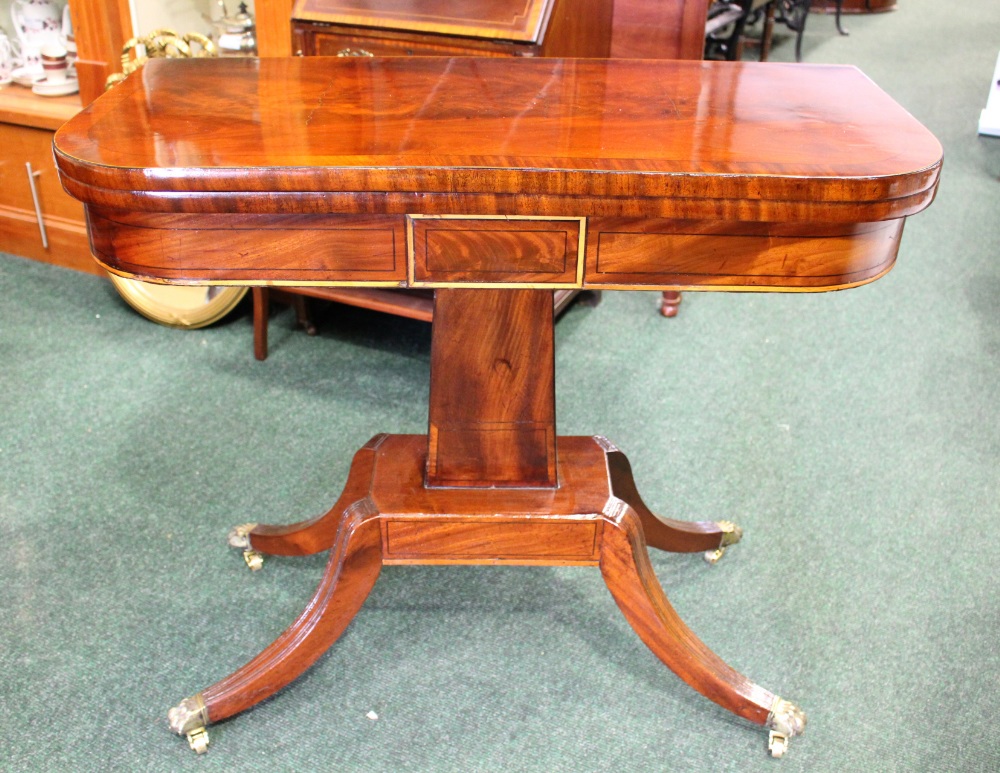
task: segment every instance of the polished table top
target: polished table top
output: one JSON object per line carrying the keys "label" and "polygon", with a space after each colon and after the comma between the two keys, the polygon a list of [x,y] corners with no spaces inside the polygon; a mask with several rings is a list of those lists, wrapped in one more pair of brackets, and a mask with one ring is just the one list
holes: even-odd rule
{"label": "polished table top", "polygon": [[[309,59],[154,60],[70,121],[55,137],[56,159],[67,190],[87,204],[95,252],[108,269],[126,276],[177,282],[334,285],[754,289],[832,290],[873,280],[892,267],[904,218],[929,205],[936,189],[943,152],[935,137],[854,67],[716,62],[463,58]],[[251,255],[231,241],[242,229],[261,233],[267,248]],[[166,230],[173,232],[169,260],[153,260]],[[419,222],[427,217],[474,219],[473,225]],[[492,253],[485,266],[470,266],[468,253]],[[522,219],[515,229],[485,222],[501,217]]]}
{"label": "polished table top", "polygon": [[[539,195],[631,199],[638,196],[703,200],[668,213],[766,219],[768,201],[808,203],[816,220],[841,220],[877,203],[886,217],[906,215],[928,202],[936,181],[942,150],[935,138],[856,68],[843,66],[623,60],[485,59],[481,58],[345,59],[282,59],[156,60],[72,120],[56,137],[61,172],[77,183],[117,192],[159,194],[147,207],[216,212],[214,200],[234,191],[294,195],[309,192]],[[260,199],[253,211],[281,211],[283,198]],[[332,200],[324,211],[355,212],[365,207]],[[618,214],[619,201],[595,207],[602,214]]]}
{"label": "polished table top", "polygon": [[313,599],[299,618],[263,652],[231,675],[187,698],[169,712],[170,727],[204,751],[207,725],[242,712],[288,684],[334,643],[364,601],[384,563],[463,563],[595,565],[638,636],[686,683],[738,716],[767,727],[775,756],[806,726],[802,711],[729,667],[691,632],[668,603],[649,561],[647,547],[678,552],[710,551],[715,559],[740,536],[729,522],[683,522],[657,517],[642,502],[625,456],[604,437],[556,438],[552,288],[824,290],[871,282],[894,264],[904,219],[931,203],[937,183],[942,150],[931,134],[854,68],[798,65],[530,59],[308,59],[151,62],[69,122],[54,138],[57,161],[67,190],[85,203],[93,248],[98,259],[117,274],[167,282],[378,285],[436,288],[427,436],[377,435],[356,454],[342,496],[324,516],[285,526],[246,524],[229,537],[252,567],[263,553],[302,555],[329,549],[330,559]]}

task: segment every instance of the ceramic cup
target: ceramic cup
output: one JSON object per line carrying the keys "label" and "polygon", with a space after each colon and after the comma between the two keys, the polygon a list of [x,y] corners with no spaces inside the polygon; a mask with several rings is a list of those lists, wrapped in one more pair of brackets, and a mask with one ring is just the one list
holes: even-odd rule
{"label": "ceramic cup", "polygon": [[20,44],[22,64],[31,71],[41,74],[40,49],[49,42],[57,42],[63,22],[60,6],[56,0],[10,0],[10,12],[16,36]]}
{"label": "ceramic cup", "polygon": [[46,82],[53,84],[62,83],[66,81],[68,73],[68,67],[67,50],[61,45],[54,43],[48,43],[42,47],[40,53],[41,63]]}

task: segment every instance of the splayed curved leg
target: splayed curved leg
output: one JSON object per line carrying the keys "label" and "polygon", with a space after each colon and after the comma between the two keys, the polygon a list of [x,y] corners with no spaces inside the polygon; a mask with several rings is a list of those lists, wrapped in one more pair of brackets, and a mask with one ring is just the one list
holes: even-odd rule
{"label": "splayed curved leg", "polygon": [[603,577],[616,602],[630,624],[653,653],[691,687],[729,711],[757,724],[769,727],[780,743],[804,731],[805,715],[794,706],[752,682],[729,666],[696,637],[671,606],[657,579],[649,561],[638,513],[625,503],[612,501],[605,518],[600,563]]}
{"label": "splayed curved leg", "polygon": [[337,640],[360,609],[379,575],[382,563],[381,534],[378,515],[369,499],[363,499],[344,512],[322,580],[305,610],[287,630],[260,654],[236,672],[171,709],[168,716],[171,729],[178,734],[187,735],[193,746],[200,741],[206,725],[228,718],[255,705],[284,687],[304,672]]}
{"label": "splayed curved leg", "polygon": [[742,530],[730,521],[682,521],[662,518],[653,513],[645,504],[638,492],[629,461],[626,456],[609,442],[602,438],[598,441],[605,446],[609,477],[613,494],[631,507],[640,520],[647,545],[667,552],[706,552],[706,559],[713,563],[718,560],[728,546],[735,544],[742,538]]}
{"label": "splayed curved leg", "polygon": [[376,450],[387,436],[383,434],[374,437],[354,455],[345,486],[336,503],[324,514],[314,518],[287,525],[244,524],[233,528],[228,535],[229,546],[243,551],[244,557],[251,569],[258,569],[262,563],[262,554],[293,556],[311,555],[330,548],[338,531],[342,514],[354,503],[368,496]]}

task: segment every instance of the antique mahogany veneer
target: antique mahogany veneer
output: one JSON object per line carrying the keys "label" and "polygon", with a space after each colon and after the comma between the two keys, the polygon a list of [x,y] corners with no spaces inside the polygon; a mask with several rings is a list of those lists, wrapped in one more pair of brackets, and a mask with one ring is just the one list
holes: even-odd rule
{"label": "antique mahogany veneer", "polygon": [[337,0],[295,0],[291,13],[293,48],[301,55],[365,56],[515,56],[606,57],[610,51],[614,9],[611,0],[586,0],[585,4],[575,0],[466,0],[460,4],[448,0]]}
{"label": "antique mahogany veneer", "polygon": [[648,647],[686,683],[741,718],[769,727],[774,755],[805,726],[801,711],[730,668],[695,637],[672,609],[652,570],[646,548],[718,554],[741,534],[730,522],[685,522],[658,518],[643,505],[624,455],[603,437],[556,437],[552,292],[555,288],[818,291],[850,287],[876,279],[893,266],[905,218],[932,202],[942,151],[933,135],[852,67],[714,62],[462,58],[384,59],[320,57],[253,60],[154,60],[61,128],[54,143],[65,189],[85,203],[94,255],[111,272],[148,281],[262,285],[426,287],[436,290],[427,435],[377,435],[356,454],[343,493],[327,514],[291,526],[237,526],[229,540],[254,565],[262,554],[301,555],[330,550],[328,566],[312,601],[288,630],[251,662],[170,710],[170,725],[201,750],[208,744],[205,726],[246,710],[294,680],[336,640],[363,603],[384,564],[549,564],[598,566],[619,607]]}

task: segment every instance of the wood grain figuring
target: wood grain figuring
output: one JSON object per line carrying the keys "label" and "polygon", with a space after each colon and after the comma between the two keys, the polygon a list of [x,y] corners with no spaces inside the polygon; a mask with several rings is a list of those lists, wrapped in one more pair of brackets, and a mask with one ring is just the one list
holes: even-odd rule
{"label": "wood grain figuring", "polygon": [[[52,133],[103,91],[105,77],[112,67],[117,70],[123,41],[132,35],[127,0],[73,0],[71,9],[77,53],[76,66],[79,93],[60,97],[40,97],[19,86],[0,87],[0,146],[4,147],[0,160],[0,246],[0,251],[103,276],[103,271],[91,258],[83,212],[60,188],[52,156]],[[40,206],[48,237],[48,247],[42,243],[30,192],[25,184],[25,161],[30,161],[34,170],[42,172],[38,178]],[[6,197],[16,190],[18,194],[15,201]]]}
{"label": "wood grain figuring", "polygon": [[578,285],[581,222],[577,220],[565,221],[489,219],[434,219],[411,218],[413,269],[411,276],[414,284],[488,283],[556,283],[572,286]]}
{"label": "wood grain figuring", "polygon": [[718,547],[722,538],[722,531],[717,521],[681,521],[662,517],[655,514],[648,508],[639,493],[630,464],[625,454],[604,439],[599,437],[606,454],[606,462],[612,495],[630,508],[639,519],[645,541],[648,546],[667,551],[687,553],[713,550]]}
{"label": "wood grain figuring", "polygon": [[254,9],[256,27],[257,49],[259,57],[279,58],[290,56],[294,53],[291,34],[289,30],[292,8],[294,4],[293,0],[255,0]]}
{"label": "wood grain figuring", "polygon": [[[339,533],[344,514],[354,508],[357,503],[364,502],[370,498],[377,450],[387,439],[387,435],[382,434],[374,437],[354,455],[349,471],[347,481],[340,496],[329,510],[318,516],[289,524],[277,525],[258,525],[253,531],[251,537],[253,549],[267,554],[293,556],[310,555],[330,549]],[[426,441],[422,458],[426,459]],[[365,510],[372,510],[370,504]]]}
{"label": "wood grain figuring", "polygon": [[448,0],[381,0],[374,9],[373,4],[364,0],[295,0],[291,18],[333,24],[423,32],[460,37],[477,37],[529,42],[536,42],[540,39],[554,0],[467,0],[459,4]]}
{"label": "wood grain figuring", "polygon": [[[296,622],[252,662],[202,693],[212,722],[246,709],[288,684],[338,638],[367,596],[383,562],[598,564],[616,603],[647,646],[687,684],[740,717],[764,725],[775,696],[735,671],[697,639],[669,604],[649,561],[646,545],[684,552],[718,548],[724,537],[721,525],[661,520],[642,503],[625,456],[603,438],[556,438],[552,289],[528,289],[528,278],[572,267],[569,226],[542,221],[529,228],[521,218],[572,218],[585,227],[586,283],[609,287],[802,290],[839,288],[878,277],[895,259],[903,219],[929,205],[936,189],[942,149],[930,133],[852,67],[656,61],[316,58],[271,60],[155,60],[69,122],[55,137],[56,156],[66,189],[86,204],[95,245],[120,266],[138,267],[162,280],[295,283],[310,270],[320,283],[345,270],[359,287],[371,283],[358,269],[388,270],[378,233],[392,233],[395,271],[407,217],[414,226],[412,270],[432,279],[446,277],[470,284],[436,290],[427,436],[378,435],[357,454],[342,496],[326,514],[286,527],[258,526],[248,535],[252,549],[297,555],[330,549],[330,560],[314,597]],[[484,277],[514,271],[509,290],[478,286]],[[476,216],[446,227],[442,215]]]}
{"label": "wood grain figuring", "polygon": [[507,487],[556,486],[553,302],[551,292],[539,290],[441,290],[436,291],[431,361],[432,383],[429,406],[429,451],[426,483],[431,486]]}
{"label": "wood grain figuring", "polygon": [[741,717],[757,724],[765,724],[776,696],[734,670],[699,640],[671,606],[658,581],[648,557],[638,516],[627,507],[615,512],[604,525],[600,565],[603,577],[614,599],[632,627],[652,652],[685,682],[706,697]]}
{"label": "wood grain figuring", "polygon": [[74,64],[78,76],[81,99],[85,105],[104,93],[107,77],[113,73],[121,71],[121,52],[126,41],[132,37],[132,18],[128,0],[72,0],[71,7],[73,30],[79,55]]}
{"label": "wood grain figuring", "polygon": [[446,281],[450,280],[487,281],[494,275],[515,275],[526,277],[537,275],[558,277],[565,273],[569,256],[566,233],[562,231],[535,229],[478,229],[472,225],[459,228],[425,228],[417,252],[421,261],[418,271],[420,279]]}
{"label": "wood grain figuring", "polygon": [[358,504],[344,512],[332,547],[326,571],[312,599],[298,619],[266,649],[240,669],[202,692],[210,722],[217,722],[244,710],[277,692],[304,672],[338,639],[365,601],[381,570],[381,534],[375,514],[368,508]]}
{"label": "wood grain figuring", "polygon": [[107,212],[91,208],[89,215],[94,255],[111,270],[139,278],[202,282],[206,280],[238,282],[252,273],[259,282],[355,282],[401,284],[406,279],[405,238],[402,218],[334,216],[281,216],[227,215],[203,216],[167,215],[139,217],[127,212]]}
{"label": "wood grain figuring", "polygon": [[[297,211],[299,199],[311,193],[364,195],[413,194],[411,214],[452,214],[455,194],[514,195],[523,215],[537,197],[588,197],[632,202],[640,210],[662,199],[703,200],[706,208],[724,202],[747,202],[744,220],[755,219],[753,205],[770,205],[768,220],[781,221],[783,212],[808,203],[811,220],[837,219],[836,205],[848,205],[854,221],[893,219],[919,194],[925,206],[936,184],[942,149],[933,136],[853,67],[826,65],[614,60],[381,58],[352,60],[314,57],[268,60],[156,60],[70,121],[55,137],[58,162],[63,175],[85,186],[74,190],[87,202],[99,194],[104,205],[127,209],[180,206],[186,210],[210,212],[231,207],[237,191],[244,211]],[[775,99],[774,94],[796,94],[795,100]],[[329,99],[330,83],[337,83],[336,99]]]}
{"label": "wood grain figuring", "polygon": [[366,52],[374,56],[514,56],[520,54],[518,45],[505,41],[476,39],[456,41],[447,37],[429,37],[415,42],[411,35],[379,30],[368,30],[353,28],[339,28],[336,32],[313,25],[295,24],[292,29],[295,49],[305,56],[337,56],[344,52]]}
{"label": "wood grain figuring", "polygon": [[[678,617],[656,581],[643,542],[644,518],[658,521],[657,539],[665,549],[693,550],[718,547],[722,534],[699,533],[685,524],[640,515],[630,503],[641,502],[626,457],[603,438],[567,437],[559,438],[559,489],[471,490],[423,487],[422,479],[428,448],[425,435],[378,435],[356,454],[342,496],[326,515],[288,527],[258,526],[249,534],[253,550],[292,555],[331,549],[331,559],[306,613],[259,656],[227,678],[202,692],[213,723],[260,701],[314,662],[317,648],[337,637],[370,588],[382,564],[490,564],[599,565],[609,590],[640,637],[683,680],[723,706],[759,725],[765,721],[773,695],[734,671],[700,642]],[[381,544],[381,562],[374,555],[376,524]]]}
{"label": "wood grain figuring", "polygon": [[413,514],[451,516],[490,516],[498,514],[532,514],[541,516],[550,513],[594,515],[601,512],[608,498],[607,467],[603,453],[591,437],[558,437],[557,442],[558,487],[511,488],[507,487],[478,488],[462,487],[425,488],[425,478],[429,444],[427,435],[390,435],[378,446],[371,491],[376,508],[387,517]]}
{"label": "wood grain figuring", "polygon": [[[124,274],[248,284],[309,282],[364,285],[406,280],[397,273],[349,272],[305,233],[281,236],[282,222],[270,220],[271,243],[240,265],[216,256],[210,269],[197,248],[214,228],[191,221],[157,221],[168,213],[266,215],[294,218],[335,213],[381,216],[420,215],[618,217],[650,222],[604,237],[601,224],[590,223],[587,283],[594,287],[835,289],[876,278],[890,266],[899,240],[892,226],[857,226],[901,219],[927,207],[936,192],[941,148],[930,134],[853,68],[724,63],[450,59],[312,60],[187,62],[163,59],[103,97],[56,135],[56,151],[65,189],[94,209],[91,223],[102,260]],[[147,240],[122,234],[122,223],[137,226],[177,228],[170,260],[189,265],[185,270],[156,258]],[[487,259],[488,269],[518,250],[505,235],[506,243],[437,251],[434,259]],[[552,275],[510,276],[505,284],[576,286]],[[297,266],[269,261],[265,254],[286,254],[298,238],[310,248],[295,250]],[[132,220],[92,226],[110,210],[131,211]],[[446,280],[481,283],[482,274],[452,271]],[[337,100],[327,99],[328,83],[337,83]],[[772,98],[785,93],[798,94],[794,103]],[[533,261],[544,259],[537,241]]]}
{"label": "wood grain figuring", "polygon": [[676,221],[593,219],[589,226],[586,286],[619,285],[697,287],[714,286],[730,288],[824,288],[855,285],[876,278],[891,268],[899,247],[904,220],[842,226],[804,226],[797,224],[683,222]]}
{"label": "wood grain figuring", "polygon": [[538,55],[545,57],[568,58],[606,58],[610,56],[615,0],[554,0],[549,23],[544,29],[542,41]]}
{"label": "wood grain figuring", "polygon": [[466,516],[459,518],[438,518],[384,519],[385,563],[475,564],[550,565],[555,561],[564,564],[595,565],[598,559],[599,522],[593,518],[570,522],[566,519],[550,520],[527,517],[516,518],[500,516],[473,518]]}
{"label": "wood grain figuring", "polygon": [[613,27],[610,56],[614,58],[682,59],[702,59],[705,42],[705,24],[710,0],[614,0]]}
{"label": "wood grain figuring", "polygon": [[[466,216],[522,216],[531,211],[534,216],[579,218],[583,215],[613,217],[733,221],[843,223],[871,222],[910,216],[924,210],[933,201],[937,184],[936,178],[925,188],[905,197],[878,202],[843,202],[689,198],[664,196],[621,198],[598,196],[567,196],[556,194],[491,194],[459,193],[425,194],[413,192],[342,192],[266,193],[249,197],[238,192],[194,193],[183,195],[136,191],[131,194],[134,212],[204,213],[209,208],[221,212],[286,213],[294,211],[304,214],[397,214],[404,215],[461,213]],[[74,197],[100,208],[121,209],[121,192],[90,186],[63,176],[63,187]]]}

